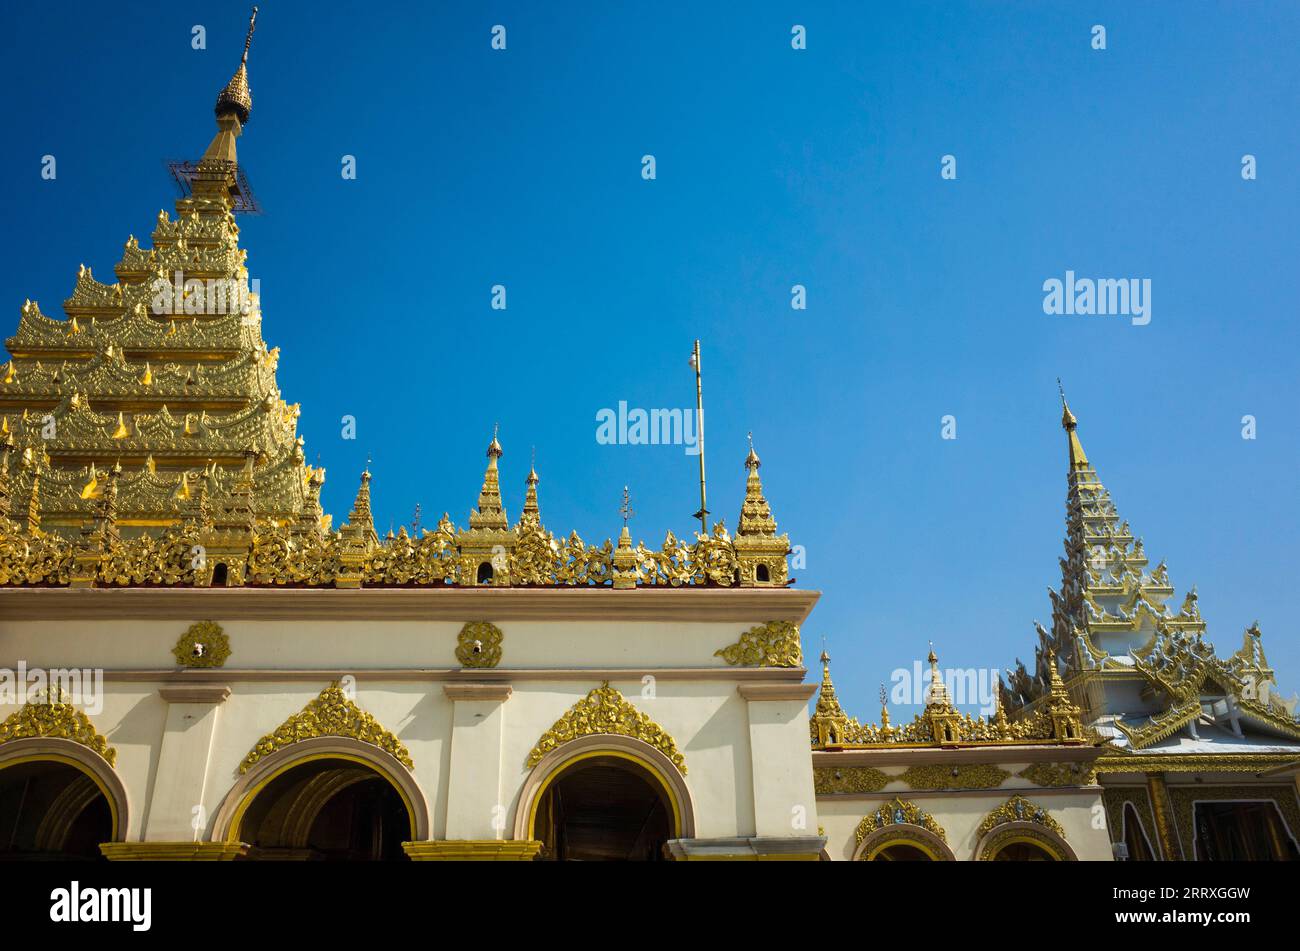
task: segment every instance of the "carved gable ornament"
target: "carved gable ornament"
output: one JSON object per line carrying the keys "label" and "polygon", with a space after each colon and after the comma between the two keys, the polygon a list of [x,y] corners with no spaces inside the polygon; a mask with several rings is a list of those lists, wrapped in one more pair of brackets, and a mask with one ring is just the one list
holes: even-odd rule
{"label": "carved gable ornament", "polygon": [[110,765],[115,765],[116,750],[108,745],[106,738],[97,731],[87,715],[71,703],[62,701],[60,693],[58,702],[36,699],[29,700],[23,707],[0,723],[0,743],[27,738],[50,737],[70,740],[84,746],[98,754]]}
{"label": "carved gable ornament", "polygon": [[239,773],[245,773],[260,760],[273,753],[302,741],[324,736],[348,737],[377,747],[393,755],[409,770],[413,769],[413,762],[405,746],[370,714],[362,709],[347,696],[337,681],[328,686],[301,711],[292,715],[273,732],[262,737],[240,764]]}
{"label": "carved gable ornament", "polygon": [[922,810],[914,803],[895,797],[892,801],[881,806],[873,813],[866,816],[859,823],[855,831],[855,839],[859,844],[869,835],[894,825],[910,825],[922,828],[946,842],[945,830],[927,813]]}
{"label": "carved gable ornament", "polygon": [[585,736],[596,735],[613,735],[630,737],[645,742],[666,756],[683,775],[688,771],[684,759],[671,735],[644,713],[639,711],[605,681],[567,711],[539,740],[527,757],[526,766],[532,769],[545,756],[565,743]]}

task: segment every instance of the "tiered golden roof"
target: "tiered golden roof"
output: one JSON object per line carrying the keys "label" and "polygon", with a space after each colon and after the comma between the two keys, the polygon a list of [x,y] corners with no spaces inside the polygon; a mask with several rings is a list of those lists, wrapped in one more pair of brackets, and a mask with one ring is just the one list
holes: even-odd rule
{"label": "tiered golden roof", "polygon": [[[1204,638],[1206,631],[1195,586],[1188,589],[1177,611],[1169,606],[1176,593],[1163,560],[1151,569],[1142,541],[1120,515],[1081,445],[1077,418],[1062,395],[1062,426],[1067,436],[1068,461],[1065,557],[1061,559],[1061,588],[1049,591],[1053,608],[1051,631],[1037,625],[1036,671],[1032,676],[1018,659],[1007,686],[1007,700],[1012,716],[1033,715],[1051,694],[1058,671],[1048,658],[1060,656],[1073,697],[1084,706],[1089,723],[1105,718],[1110,728],[1133,749],[1148,747],[1202,718],[1202,686],[1213,683],[1216,692],[1231,698],[1233,709],[1267,733],[1300,740],[1300,725],[1291,702],[1284,702],[1276,692],[1275,676],[1264,660],[1258,623],[1246,632],[1242,649],[1223,661]],[[1156,701],[1158,712],[1133,718],[1107,708],[1105,684],[1111,681],[1137,681]]]}
{"label": "tiered golden roof", "polygon": [[435,530],[412,537],[404,530],[381,541],[375,532],[367,470],[347,524],[334,531],[319,502],[325,471],[306,464],[296,428],[299,408],[282,400],[276,381],[277,352],[262,341],[260,308],[250,288],[234,212],[241,180],[234,145],[252,111],[247,65],[256,7],[240,66],[216,101],[217,134],[190,177],[191,196],[177,201],[175,219],[160,211],[151,249],[128,238],[113,284],[102,284],[83,265],[65,309],[67,320],[49,318],[30,300],[23,305],[18,332],[6,342],[11,358],[0,370],[0,585],[270,585],[354,587],[408,585],[714,585],[779,586],[787,584],[788,537],[777,536],[751,445],[749,486],[736,537],[719,521],[710,533],[680,542],[670,531],[660,549],[633,546],[626,524],[618,547],[586,545],[576,532],[559,541],[542,526],[535,469],[529,472],[523,515],[511,528],[500,492],[501,445],[494,431],[480,497],[465,529],[458,529],[445,514]]}

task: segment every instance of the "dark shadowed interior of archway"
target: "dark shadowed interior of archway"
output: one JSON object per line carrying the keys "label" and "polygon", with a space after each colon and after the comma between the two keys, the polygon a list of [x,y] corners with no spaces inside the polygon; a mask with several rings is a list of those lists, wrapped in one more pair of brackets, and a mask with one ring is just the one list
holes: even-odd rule
{"label": "dark shadowed interior of archway", "polygon": [[546,788],[539,803],[533,834],[543,842],[542,859],[567,861],[656,861],[664,859],[664,848],[671,831],[671,806],[660,783],[639,766],[618,757],[594,757],[567,768]]}
{"label": "dark shadowed interior of archway", "polygon": [[393,861],[406,859],[401,843],[413,838],[406,806],[390,781],[368,767],[343,759],[322,759],[295,767],[278,776],[254,797],[240,822],[239,839],[251,845],[247,858],[256,860],[325,861]]}
{"label": "dark shadowed interior of archway", "polygon": [[912,861],[925,862],[932,861],[931,857],[923,850],[913,845],[905,843],[896,843],[885,847],[873,856],[873,861]]}
{"label": "dark shadowed interior of archway", "polygon": [[104,860],[98,846],[112,839],[112,818],[109,803],[93,780],[85,773],[70,765],[52,761],[23,763],[0,770],[0,860]]}
{"label": "dark shadowed interior of archway", "polygon": [[1025,842],[1012,842],[998,850],[994,857],[995,861],[1057,861],[1057,858],[1044,848],[1033,843]]}

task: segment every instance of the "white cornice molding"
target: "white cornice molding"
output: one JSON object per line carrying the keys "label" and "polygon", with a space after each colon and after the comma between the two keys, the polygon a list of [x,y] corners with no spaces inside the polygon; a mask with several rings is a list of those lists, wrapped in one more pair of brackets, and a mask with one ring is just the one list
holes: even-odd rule
{"label": "white cornice molding", "polygon": [[463,620],[486,618],[494,620],[721,621],[747,622],[791,621],[802,625],[821,595],[818,591],[768,588],[646,588],[623,590],[596,588],[445,588],[407,589],[119,588],[0,588],[0,618],[7,620],[96,620],[100,619],[191,620],[195,618],[289,620]]}

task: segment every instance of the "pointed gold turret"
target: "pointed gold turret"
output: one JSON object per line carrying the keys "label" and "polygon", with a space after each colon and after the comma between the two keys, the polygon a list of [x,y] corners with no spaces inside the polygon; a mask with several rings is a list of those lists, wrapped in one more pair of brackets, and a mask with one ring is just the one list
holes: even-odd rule
{"label": "pointed gold turret", "polygon": [[815,711],[810,719],[810,731],[813,744],[820,747],[842,744],[847,740],[846,735],[850,721],[838,700],[829,670],[831,658],[828,652],[824,649],[819,657],[824,670]]}
{"label": "pointed gold turret", "polygon": [[348,526],[352,537],[370,547],[378,543],[378,537],[375,529],[371,505],[370,487],[371,475],[367,467],[361,475],[359,488],[349,517]]}
{"label": "pointed gold turret", "polygon": [[486,454],[489,460],[485,473],[477,508],[471,512],[469,521],[471,529],[486,529],[505,530],[510,528],[500,492],[498,459],[504,454],[498,439],[496,426],[494,433]]}
{"label": "pointed gold turret", "polygon": [[749,450],[744,464],[748,473],[745,496],[734,541],[737,557],[740,585],[745,586],[784,586],[788,581],[788,568],[785,556],[790,552],[788,535],[776,535],[777,524],[765,497],[759,472],[761,462],[754,448],[751,432],[749,436]]}
{"label": "pointed gold turret", "polygon": [[1058,386],[1060,392],[1063,409],[1062,426],[1068,435],[1069,447],[1069,457],[1071,470],[1084,469],[1088,468],[1088,460],[1077,434],[1077,419],[1068,407],[1063,389],[1058,378]]}
{"label": "pointed gold turret", "polygon": [[530,470],[526,480],[526,494],[519,522],[519,528],[540,526],[540,511],[537,488],[539,479],[534,465]]}

